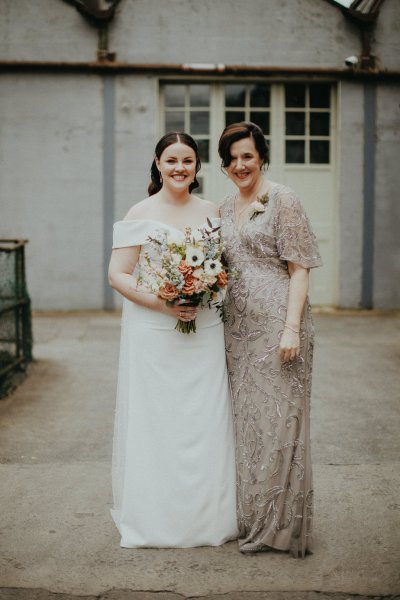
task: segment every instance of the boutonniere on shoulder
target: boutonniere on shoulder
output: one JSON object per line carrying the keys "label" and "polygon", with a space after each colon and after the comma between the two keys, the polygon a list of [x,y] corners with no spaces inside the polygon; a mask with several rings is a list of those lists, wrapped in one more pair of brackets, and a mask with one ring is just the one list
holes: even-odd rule
{"label": "boutonniere on shoulder", "polygon": [[264,196],[259,197],[249,205],[249,208],[250,220],[254,220],[258,214],[265,212],[266,205],[268,204],[269,198],[268,192],[263,195]]}

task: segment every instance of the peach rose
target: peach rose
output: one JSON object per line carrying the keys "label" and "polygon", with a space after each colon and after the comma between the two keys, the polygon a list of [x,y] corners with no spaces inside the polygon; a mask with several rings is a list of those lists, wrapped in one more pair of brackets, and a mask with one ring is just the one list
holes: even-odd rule
{"label": "peach rose", "polygon": [[210,287],[214,285],[217,280],[217,277],[205,274],[204,273],[200,279],[200,280],[208,286]]}
{"label": "peach rose", "polygon": [[201,293],[206,291],[207,289],[207,284],[204,282],[198,279],[195,279],[194,282],[195,293]]}
{"label": "peach rose", "polygon": [[217,280],[219,287],[223,288],[224,287],[227,285],[228,279],[227,273],[223,270],[218,274],[217,279]]}
{"label": "peach rose", "polygon": [[190,274],[189,274],[185,276],[185,283],[182,289],[182,294],[192,295],[195,291],[195,278]]}
{"label": "peach rose", "polygon": [[161,288],[160,289],[158,295],[163,299],[171,301],[178,297],[179,296],[179,292],[177,288],[171,283],[167,283]]}
{"label": "peach rose", "polygon": [[192,274],[193,270],[193,268],[184,261],[182,260],[178,266],[179,271],[182,273],[184,277],[187,275]]}

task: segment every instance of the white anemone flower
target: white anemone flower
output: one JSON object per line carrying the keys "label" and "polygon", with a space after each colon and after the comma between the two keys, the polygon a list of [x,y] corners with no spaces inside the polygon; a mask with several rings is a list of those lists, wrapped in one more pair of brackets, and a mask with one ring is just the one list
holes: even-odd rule
{"label": "white anemone flower", "polygon": [[186,263],[193,267],[197,267],[201,265],[203,262],[205,257],[203,251],[199,248],[195,246],[187,246],[186,249]]}
{"label": "white anemone flower", "polygon": [[204,270],[205,274],[209,275],[216,276],[222,271],[222,265],[220,261],[216,259],[209,259],[204,262]]}

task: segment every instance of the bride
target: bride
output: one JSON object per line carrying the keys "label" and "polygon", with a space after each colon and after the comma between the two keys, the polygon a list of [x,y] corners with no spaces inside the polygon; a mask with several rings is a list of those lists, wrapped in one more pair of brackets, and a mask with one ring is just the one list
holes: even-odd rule
{"label": "bride", "polygon": [[[223,324],[217,310],[176,303],[171,306],[149,289],[140,273],[149,260],[149,238],[162,232],[181,243],[185,238],[185,228],[190,227],[193,232],[207,227],[207,221],[217,228],[219,224],[218,207],[190,193],[198,186],[196,176],[201,166],[196,142],[188,134],[171,132],[162,137],[156,146],[147,198],[132,207],[124,220],[115,223],[113,249],[109,269],[109,284],[124,297],[113,455],[113,485],[114,505],[112,516],[121,535],[121,547],[189,547],[205,545],[219,545],[237,537],[233,427],[225,361]],[[197,332],[187,335],[175,330],[177,319],[185,323],[196,320]]]}

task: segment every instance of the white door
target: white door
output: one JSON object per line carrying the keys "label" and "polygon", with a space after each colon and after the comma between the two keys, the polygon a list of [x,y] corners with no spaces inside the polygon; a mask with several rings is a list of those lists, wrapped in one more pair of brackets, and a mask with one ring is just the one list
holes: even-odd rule
{"label": "white door", "polygon": [[321,82],[306,83],[302,82],[284,83],[251,82],[235,81],[225,83],[201,81],[194,82],[170,81],[160,84],[160,125],[161,133],[172,130],[186,131],[194,136],[198,143],[202,162],[202,168],[199,178],[202,188],[196,192],[208,199],[219,203],[226,194],[233,189],[231,183],[222,172],[217,150],[219,135],[227,124],[248,119],[258,124],[263,130],[270,147],[270,165],[267,176],[274,181],[285,183],[298,193],[310,219],[318,240],[324,266],[311,272],[310,297],[314,305],[335,305],[337,296],[337,240],[338,236],[336,213],[336,90],[334,85]]}

